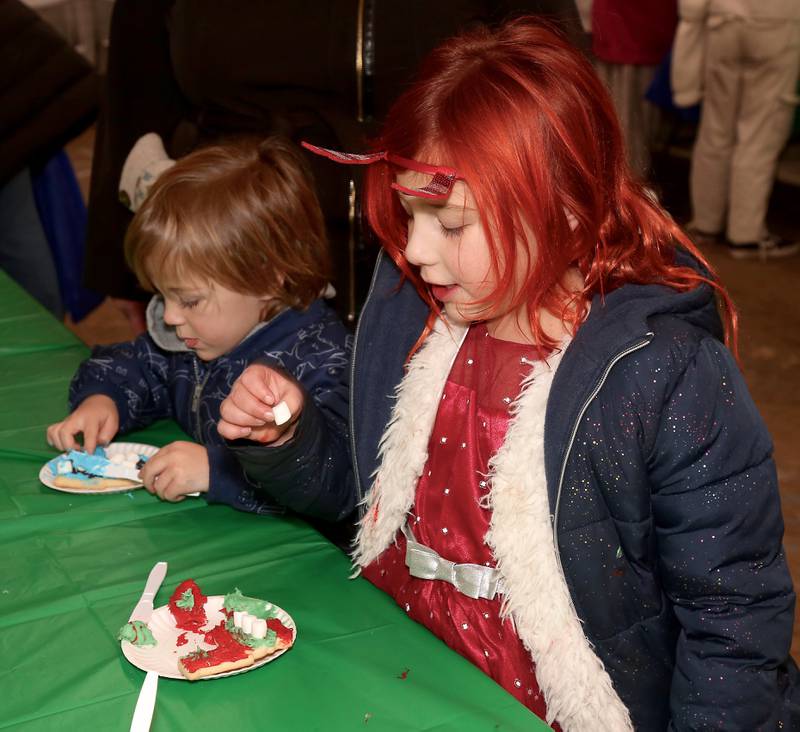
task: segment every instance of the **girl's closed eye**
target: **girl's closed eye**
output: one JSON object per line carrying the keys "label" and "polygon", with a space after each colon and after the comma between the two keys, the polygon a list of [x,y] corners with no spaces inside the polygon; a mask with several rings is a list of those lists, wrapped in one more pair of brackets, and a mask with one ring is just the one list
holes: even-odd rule
{"label": "girl's closed eye", "polygon": [[445,237],[452,238],[456,238],[460,237],[464,230],[465,226],[463,224],[458,226],[452,227],[445,226],[445,224],[440,221],[440,226],[442,233]]}
{"label": "girl's closed eye", "polygon": [[181,299],[180,302],[181,307],[185,309],[192,309],[196,307],[200,302],[200,298],[196,298],[198,299],[186,300]]}

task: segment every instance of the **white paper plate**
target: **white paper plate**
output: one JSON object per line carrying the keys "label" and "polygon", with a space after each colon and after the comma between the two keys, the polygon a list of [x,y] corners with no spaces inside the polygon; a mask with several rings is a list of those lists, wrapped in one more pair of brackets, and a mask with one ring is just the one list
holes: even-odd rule
{"label": "white paper plate", "polygon": [[[222,611],[224,596],[208,596],[205,606],[208,621],[201,632],[185,631],[177,627],[167,605],[156,608],[147,624],[157,642],[156,646],[136,646],[127,641],[121,641],[122,652],[128,661],[142,670],[157,672],[159,676],[176,679],[187,680],[178,669],[178,659],[200,648],[207,650],[215,647],[204,642],[205,632],[218,625],[224,616]],[[287,647],[256,661],[253,665],[242,668],[205,677],[199,680],[222,678],[250,671],[274,660],[285,653]],[[276,618],[293,631],[293,642],[297,634],[296,626],[291,616],[279,607],[273,606]],[[187,640],[185,644],[178,646],[177,639],[184,632]]]}
{"label": "white paper plate", "polygon": [[[42,483],[50,488],[58,491],[76,494],[105,494],[127,492],[131,490],[143,487],[143,483],[139,482],[123,486],[108,488],[99,488],[95,486],[79,487],[62,487],[54,484],[55,476],[49,466],[49,461],[40,469],[39,478]],[[109,457],[119,453],[126,453],[133,452],[150,458],[158,452],[159,448],[151,445],[123,442],[115,442],[105,447],[106,452]],[[61,457],[66,457],[66,453],[62,453]]]}

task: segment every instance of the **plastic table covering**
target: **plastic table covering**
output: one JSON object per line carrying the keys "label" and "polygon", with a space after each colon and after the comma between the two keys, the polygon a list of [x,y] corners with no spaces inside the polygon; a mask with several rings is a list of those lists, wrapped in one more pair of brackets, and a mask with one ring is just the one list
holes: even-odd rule
{"label": "plastic table covering", "polygon": [[[235,588],[275,603],[291,614],[298,627],[297,643],[287,654],[258,669],[237,676],[196,682],[160,678],[152,729],[173,731],[206,729],[325,730],[399,731],[542,730],[549,728],[482,673],[413,621],[387,596],[362,579],[349,580],[350,562],[340,551],[300,519],[255,516],[193,498],[177,504],[163,503],[142,489],[114,495],[76,495],[50,490],[38,481],[38,470],[55,453],[45,443],[45,427],[65,415],[68,381],[88,349],[0,271],[0,690],[0,730],[127,730],[145,673],[126,662],[115,636],[137,602],[150,568],[161,559],[170,566],[154,605],[163,605],[181,579],[194,578],[206,594],[223,594]],[[163,422],[130,436],[133,441],[162,445],[183,436],[175,424]]]}

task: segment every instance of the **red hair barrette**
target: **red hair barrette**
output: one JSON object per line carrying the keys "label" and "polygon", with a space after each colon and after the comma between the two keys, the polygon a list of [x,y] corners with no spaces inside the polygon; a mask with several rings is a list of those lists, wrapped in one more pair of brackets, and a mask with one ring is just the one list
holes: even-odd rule
{"label": "red hair barrette", "polygon": [[399,167],[432,176],[430,180],[424,186],[417,188],[410,188],[393,182],[390,187],[407,195],[434,200],[446,200],[451,195],[453,186],[456,181],[464,179],[453,168],[442,166],[436,166],[414,160],[401,157],[387,151],[363,154],[341,152],[316,146],[302,140],[301,145],[310,151],[338,163],[356,165],[368,165],[378,161],[384,160]]}

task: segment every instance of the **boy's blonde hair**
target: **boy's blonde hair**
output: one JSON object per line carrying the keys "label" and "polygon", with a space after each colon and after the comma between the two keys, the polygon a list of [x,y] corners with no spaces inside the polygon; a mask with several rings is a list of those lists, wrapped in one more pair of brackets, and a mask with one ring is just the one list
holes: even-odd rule
{"label": "boy's blonde hair", "polygon": [[265,317],[285,306],[304,310],[319,296],[329,280],[330,261],[322,214],[305,163],[298,149],[288,140],[272,137],[262,141],[242,140],[202,148],[183,158],[159,177],[130,225],[125,238],[125,256],[143,288],[154,292],[166,281],[180,282],[188,276],[215,282],[234,292],[269,297],[276,307],[268,307]]}

